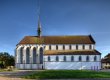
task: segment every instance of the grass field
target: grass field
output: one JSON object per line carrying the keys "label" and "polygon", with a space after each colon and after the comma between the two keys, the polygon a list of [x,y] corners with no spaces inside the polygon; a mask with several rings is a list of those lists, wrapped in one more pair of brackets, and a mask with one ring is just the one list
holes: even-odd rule
{"label": "grass field", "polygon": [[22,78],[35,79],[66,79],[81,78],[110,78],[110,72],[106,72],[94,71],[80,70],[45,70],[43,71],[39,71],[33,74],[25,76]]}

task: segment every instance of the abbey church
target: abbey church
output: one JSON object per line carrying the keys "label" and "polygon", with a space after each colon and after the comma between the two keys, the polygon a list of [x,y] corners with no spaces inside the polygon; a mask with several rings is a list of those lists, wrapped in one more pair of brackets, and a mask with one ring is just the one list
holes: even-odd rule
{"label": "abbey church", "polygon": [[16,46],[16,52],[15,50],[16,58],[16,68],[19,69],[53,69],[75,69],[73,70],[80,69],[78,70],[84,69],[97,70],[101,69],[101,53],[95,49],[95,45],[96,43],[91,35],[83,35],[63,36],[44,36],[40,33],[42,33],[40,21],[38,21],[38,29],[37,31],[38,35],[36,36],[24,36],[24,37]]}

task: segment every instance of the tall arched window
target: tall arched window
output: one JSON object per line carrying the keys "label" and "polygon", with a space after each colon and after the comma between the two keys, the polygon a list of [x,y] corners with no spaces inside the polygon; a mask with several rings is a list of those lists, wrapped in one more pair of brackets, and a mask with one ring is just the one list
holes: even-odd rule
{"label": "tall arched window", "polygon": [[74,56],[71,56],[71,61],[74,61]]}
{"label": "tall arched window", "polygon": [[20,62],[22,65],[23,61],[23,47],[21,47],[19,57],[20,55]]}
{"label": "tall arched window", "polygon": [[33,51],[33,64],[37,63],[37,58],[36,55],[37,57],[36,49],[34,46]]}
{"label": "tall arched window", "polygon": [[94,56],[94,61],[97,61],[97,56]]}
{"label": "tall arched window", "polygon": [[89,61],[89,56],[86,56],[86,61]]}
{"label": "tall arched window", "polygon": [[82,61],[82,57],[80,55],[79,57],[79,61]]}
{"label": "tall arched window", "polygon": [[56,61],[59,61],[59,57],[57,55],[56,57]]}
{"label": "tall arched window", "polygon": [[43,48],[41,47],[39,51],[40,51],[40,64],[43,64]]}
{"label": "tall arched window", "polygon": [[26,51],[26,64],[29,64],[30,62],[30,48],[27,48]]}
{"label": "tall arched window", "polygon": [[64,61],[66,61],[66,56],[64,56]]}

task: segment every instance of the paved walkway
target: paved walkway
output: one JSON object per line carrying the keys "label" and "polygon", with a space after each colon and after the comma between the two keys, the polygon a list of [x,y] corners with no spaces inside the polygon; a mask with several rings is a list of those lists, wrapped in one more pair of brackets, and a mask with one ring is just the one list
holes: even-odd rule
{"label": "paved walkway", "polygon": [[[43,80],[110,80],[110,79],[105,78],[107,79],[102,78],[104,79],[40,79]],[[36,79],[29,79],[17,78],[12,78],[4,77],[0,77],[0,80],[38,80]]]}
{"label": "paved walkway", "polygon": [[[11,71],[4,72],[0,72],[0,80],[26,80],[28,79],[19,78],[25,75],[28,75],[36,72],[36,70],[16,70],[18,71],[9,72]],[[27,80],[31,80],[33,79],[29,79]]]}
{"label": "paved walkway", "polygon": [[31,80],[33,79],[29,79],[17,78],[13,78],[9,77],[11,78],[7,77],[4,77],[0,76],[0,80]]}
{"label": "paved walkway", "polygon": [[5,72],[0,72],[0,76],[13,77],[19,77],[17,78],[24,76],[24,75],[28,75],[39,71],[33,70],[18,70],[16,71],[11,71],[13,72],[9,71]]}

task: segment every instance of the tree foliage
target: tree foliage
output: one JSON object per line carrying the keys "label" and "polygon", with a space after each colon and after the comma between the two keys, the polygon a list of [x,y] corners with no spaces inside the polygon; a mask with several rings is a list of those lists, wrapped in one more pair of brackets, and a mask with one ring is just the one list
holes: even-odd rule
{"label": "tree foliage", "polygon": [[5,68],[9,66],[14,66],[15,61],[13,56],[6,52],[0,52],[0,66],[1,68]]}

